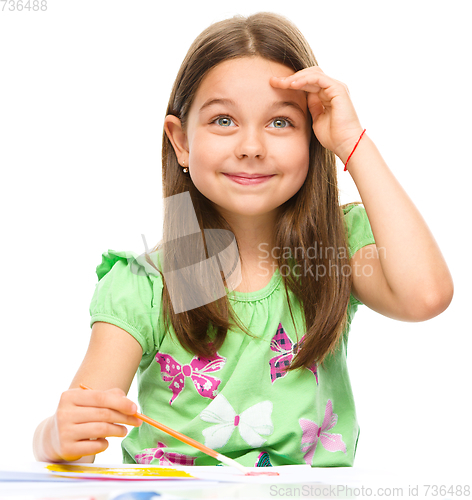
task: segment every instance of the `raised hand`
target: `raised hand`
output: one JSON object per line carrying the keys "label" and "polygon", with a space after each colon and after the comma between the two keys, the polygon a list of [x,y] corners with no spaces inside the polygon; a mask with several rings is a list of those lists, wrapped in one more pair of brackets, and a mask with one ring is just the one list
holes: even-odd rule
{"label": "raised hand", "polygon": [[313,120],[313,130],[320,143],[326,148],[332,151],[345,163],[349,155],[359,138],[363,130],[349,95],[348,89],[345,84],[326,75],[320,68],[315,66],[301,70],[288,77],[283,78],[273,77],[269,81],[274,88],[301,90],[307,92],[307,104]]}

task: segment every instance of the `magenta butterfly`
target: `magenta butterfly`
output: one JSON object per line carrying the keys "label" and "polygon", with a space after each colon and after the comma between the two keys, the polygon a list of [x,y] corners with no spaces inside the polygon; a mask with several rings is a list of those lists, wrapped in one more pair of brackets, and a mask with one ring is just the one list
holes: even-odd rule
{"label": "magenta butterfly", "polygon": [[[302,337],[299,342],[294,344],[283,328],[280,322],[277,331],[273,338],[271,340],[270,347],[272,351],[280,353],[269,361],[270,369],[270,373],[272,384],[279,378],[284,377],[287,373],[286,369],[290,364],[294,356],[302,346],[305,336]],[[317,385],[318,383],[317,365],[314,363],[309,369],[315,376]]]}
{"label": "magenta butterfly", "polygon": [[157,443],[158,448],[151,448],[145,449],[139,454],[135,455],[136,462],[139,464],[150,464],[154,460],[158,460],[158,464],[161,465],[173,466],[174,465],[193,466],[196,459],[197,458],[174,452],[169,452],[165,451],[166,445],[161,442]]}
{"label": "magenta butterfly", "polygon": [[195,387],[200,395],[212,399],[216,397],[221,380],[206,374],[209,372],[214,372],[220,370],[226,362],[226,358],[222,357],[217,354],[211,358],[195,357],[191,360],[190,364],[182,365],[174,359],[171,355],[163,353],[157,353],[156,360],[159,364],[161,368],[161,374],[164,381],[171,382],[168,388],[172,390],[172,396],[169,402],[172,406],[172,404],[184,388],[186,377],[190,377]]}

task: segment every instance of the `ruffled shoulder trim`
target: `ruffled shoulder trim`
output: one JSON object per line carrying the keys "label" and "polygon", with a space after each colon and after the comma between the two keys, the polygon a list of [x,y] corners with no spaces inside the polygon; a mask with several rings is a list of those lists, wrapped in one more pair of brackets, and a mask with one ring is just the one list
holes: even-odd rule
{"label": "ruffled shoulder trim", "polygon": [[162,341],[163,333],[160,327],[161,306],[163,289],[163,283],[159,269],[159,260],[156,252],[138,255],[130,251],[121,251],[109,250],[102,254],[102,261],[96,268],[98,280],[90,306],[90,325],[98,321],[109,323],[119,327],[131,334],[140,344],[145,354],[158,349]]}
{"label": "ruffled shoulder trim", "polygon": [[138,256],[137,254],[131,251],[117,251],[109,249],[107,252],[102,253],[102,261],[96,268],[96,273],[99,281],[112,269],[116,262],[122,261],[128,264],[132,272],[137,275],[161,276],[160,272],[161,268],[159,256],[157,252],[153,252],[148,254],[142,254]]}
{"label": "ruffled shoulder trim", "polygon": [[360,203],[354,202],[356,203],[349,204],[342,207],[343,213],[343,215],[347,215],[352,209],[356,207],[360,207],[363,208],[363,205]]}
{"label": "ruffled shoulder trim", "polygon": [[127,262],[129,258],[135,258],[135,254],[133,252],[123,251],[115,251],[110,249],[106,252],[102,253],[102,261],[96,268],[96,273],[99,281],[112,269],[115,263],[121,260]]}

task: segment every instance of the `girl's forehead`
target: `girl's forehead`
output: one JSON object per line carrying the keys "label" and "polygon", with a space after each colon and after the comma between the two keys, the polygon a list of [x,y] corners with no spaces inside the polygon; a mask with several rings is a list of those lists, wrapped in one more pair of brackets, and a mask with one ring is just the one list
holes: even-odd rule
{"label": "girl's forehead", "polygon": [[245,57],[227,60],[213,67],[205,76],[198,87],[193,104],[199,107],[208,97],[222,97],[243,99],[255,95],[261,96],[287,98],[298,101],[300,106],[306,106],[306,93],[299,90],[274,88],[270,84],[271,76],[286,77],[294,74],[294,70],[280,63],[257,56],[255,57]]}
{"label": "girl's forehead", "polygon": [[270,76],[288,76],[294,73],[293,69],[280,63],[257,56],[253,57],[244,57],[227,60],[222,62],[215,66],[206,74],[199,87],[214,86],[219,84],[227,85],[233,82],[240,82],[242,83],[258,79],[266,81],[268,85]]}
{"label": "girl's forehead", "polygon": [[238,72],[244,69],[263,72],[263,71],[276,72],[284,71],[290,74],[295,73],[293,69],[281,63],[258,56],[246,56],[229,59],[221,62],[215,66],[209,71],[207,76],[212,73],[219,72]]}

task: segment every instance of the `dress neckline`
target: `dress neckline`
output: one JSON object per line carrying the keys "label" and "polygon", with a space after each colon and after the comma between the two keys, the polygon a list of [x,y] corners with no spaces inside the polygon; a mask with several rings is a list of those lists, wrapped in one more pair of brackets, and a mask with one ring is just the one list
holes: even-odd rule
{"label": "dress neckline", "polygon": [[259,290],[250,292],[243,292],[234,290],[230,291],[226,286],[225,288],[228,298],[234,300],[244,302],[254,301],[263,299],[268,297],[276,288],[280,282],[282,278],[278,268],[276,268],[269,282],[266,286]]}

